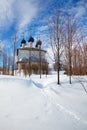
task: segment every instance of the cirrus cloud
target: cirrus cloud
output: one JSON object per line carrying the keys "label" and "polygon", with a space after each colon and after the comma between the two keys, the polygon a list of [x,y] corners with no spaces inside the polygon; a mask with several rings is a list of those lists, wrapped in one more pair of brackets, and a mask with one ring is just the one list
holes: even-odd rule
{"label": "cirrus cloud", "polygon": [[20,28],[19,29],[24,27],[31,22],[32,18],[34,18],[36,15],[38,11],[38,4],[35,4],[38,2],[34,2],[38,0],[2,0],[4,1],[0,1],[0,26],[6,27],[10,27],[15,21],[16,24],[14,25],[18,27],[16,28]]}

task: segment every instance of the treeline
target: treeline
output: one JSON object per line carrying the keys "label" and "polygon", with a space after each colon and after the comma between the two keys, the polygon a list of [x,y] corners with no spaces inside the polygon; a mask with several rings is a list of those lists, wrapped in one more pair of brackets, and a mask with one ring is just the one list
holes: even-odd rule
{"label": "treeline", "polygon": [[68,12],[64,12],[64,10],[60,9],[58,9],[53,17],[52,16],[48,26],[49,32],[49,42],[53,52],[54,58],[56,69],[58,73],[58,84],[60,84],[60,78],[59,72],[61,67],[59,66],[62,65],[64,69],[66,74],[68,74],[70,79],[69,79],[71,84],[71,78],[72,74],[75,75],[87,75],[87,42],[86,37],[87,37],[84,32],[82,28],[79,23],[79,19],[77,19]]}
{"label": "treeline", "polygon": [[[81,45],[82,46],[79,45],[78,47],[78,45],[73,48],[72,51],[72,56],[71,60],[72,62],[71,67],[72,75],[87,75],[87,44],[83,45],[85,44]],[[64,65],[65,73],[68,74],[69,74],[68,63],[66,63],[65,67]]]}
{"label": "treeline", "polygon": [[30,63],[27,63],[23,65],[22,69],[25,76],[29,75],[30,76],[32,74],[40,74],[41,71],[41,74],[46,74],[46,76],[49,72],[48,64],[41,64],[41,69],[40,67],[40,63],[36,64],[38,63],[35,64],[35,63],[28,64]]}

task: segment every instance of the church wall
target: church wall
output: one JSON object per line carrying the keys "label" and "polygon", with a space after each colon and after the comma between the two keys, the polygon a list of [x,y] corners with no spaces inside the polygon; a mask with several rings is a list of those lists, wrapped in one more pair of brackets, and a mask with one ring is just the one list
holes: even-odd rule
{"label": "church wall", "polygon": [[18,61],[21,61],[23,57],[24,58],[29,59],[29,56],[33,58],[40,59],[40,55],[42,60],[45,59],[45,52],[43,51],[39,52],[41,51],[31,50],[20,50],[19,48],[18,57]]}

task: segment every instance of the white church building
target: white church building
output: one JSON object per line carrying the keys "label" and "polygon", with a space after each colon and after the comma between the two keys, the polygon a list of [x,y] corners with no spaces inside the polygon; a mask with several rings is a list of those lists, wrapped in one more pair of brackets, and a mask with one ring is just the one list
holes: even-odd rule
{"label": "white church building", "polygon": [[37,40],[35,47],[33,47],[33,46],[34,39],[31,35],[29,39],[27,43],[26,40],[24,38],[22,39],[20,48],[17,49],[17,64],[19,72],[22,72],[20,71],[24,70],[26,74],[26,68],[29,74],[36,73],[42,73],[40,72],[44,73],[48,73],[48,63],[46,59],[46,51],[41,48],[42,44],[41,40],[39,40],[41,39]]}

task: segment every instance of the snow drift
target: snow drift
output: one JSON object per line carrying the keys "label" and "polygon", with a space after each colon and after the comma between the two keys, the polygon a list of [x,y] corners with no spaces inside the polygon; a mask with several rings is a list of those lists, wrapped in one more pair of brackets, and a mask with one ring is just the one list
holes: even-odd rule
{"label": "snow drift", "polygon": [[87,130],[87,95],[84,91],[79,83],[75,83],[75,82],[71,85],[70,86],[67,82],[67,76],[61,75],[62,81],[62,83],[59,87],[56,83],[56,76],[54,75],[49,75],[46,79],[46,77],[41,78],[43,79],[39,79],[39,77],[34,75],[30,79],[26,78],[11,77],[5,76],[0,76],[0,130]]}

